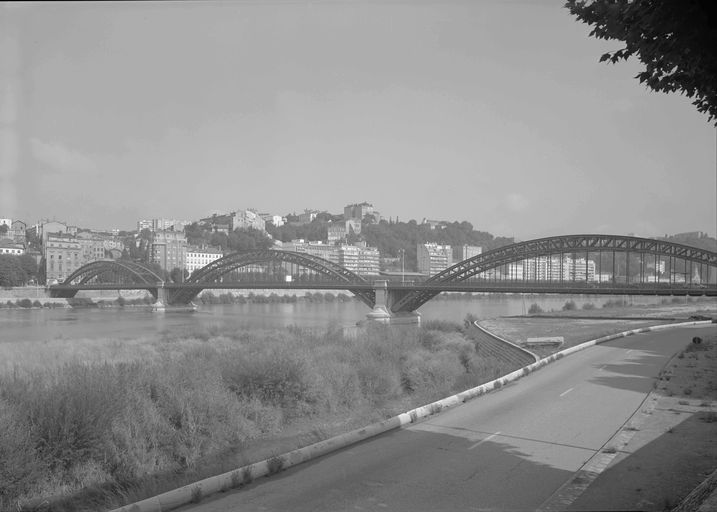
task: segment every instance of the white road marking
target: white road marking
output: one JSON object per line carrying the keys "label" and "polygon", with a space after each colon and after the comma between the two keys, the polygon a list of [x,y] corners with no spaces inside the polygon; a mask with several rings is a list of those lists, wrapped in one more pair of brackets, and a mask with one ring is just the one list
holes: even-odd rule
{"label": "white road marking", "polygon": [[572,391],[575,388],[571,388],[567,390],[560,394],[559,396],[562,397]]}
{"label": "white road marking", "polygon": [[488,441],[497,436],[502,432],[498,431],[493,434],[490,435],[480,441],[469,447],[469,451],[475,448],[485,442]]}

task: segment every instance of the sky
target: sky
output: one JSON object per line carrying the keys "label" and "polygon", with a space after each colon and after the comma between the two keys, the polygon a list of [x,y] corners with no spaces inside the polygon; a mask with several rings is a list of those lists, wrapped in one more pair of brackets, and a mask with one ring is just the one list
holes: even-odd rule
{"label": "sky", "polygon": [[621,45],[589,38],[589,27],[575,20],[558,0],[242,1],[227,2],[1,3],[0,13],[0,218],[19,218],[29,224],[46,217],[93,229],[134,229],[139,218],[193,219],[246,208],[281,215],[312,209],[340,213],[347,204],[367,201],[386,218],[467,221],[480,230],[523,240],[562,234],[596,233],[659,236],[689,231],[717,232],[717,131],[683,95],[650,92],[633,77],[641,70],[637,60],[613,65],[598,62],[600,55]]}

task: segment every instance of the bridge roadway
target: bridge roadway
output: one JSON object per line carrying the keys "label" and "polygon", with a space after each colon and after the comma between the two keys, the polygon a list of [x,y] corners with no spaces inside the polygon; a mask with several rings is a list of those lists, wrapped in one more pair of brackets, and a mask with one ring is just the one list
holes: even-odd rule
{"label": "bridge roadway", "polygon": [[[585,283],[575,282],[538,282],[522,281],[514,282],[486,281],[482,282],[470,281],[441,283],[387,281],[386,289],[391,292],[404,292],[417,291],[442,292],[505,293],[568,294],[639,295],[717,296],[717,286],[653,284],[631,285],[589,282]],[[64,291],[101,290],[130,290],[163,288],[167,290],[233,290],[240,289],[257,290],[328,290],[351,291],[374,291],[377,285],[373,282],[361,283],[342,283],[334,281],[319,282],[240,281],[221,283],[161,283],[151,284],[129,283],[89,283],[78,285],[57,284],[47,287],[52,292],[60,294]]]}
{"label": "bridge roadway", "polygon": [[[277,511],[341,511],[368,510],[417,511],[537,510],[594,455],[602,450],[611,438],[642,405],[660,371],[672,355],[683,348],[693,336],[713,330],[713,326],[684,328],[637,335],[609,342],[569,356],[500,390],[469,402],[409,427],[391,432],[261,480],[241,489],[183,509],[195,512],[216,512],[248,510]],[[595,509],[615,509],[616,503],[598,503]]]}

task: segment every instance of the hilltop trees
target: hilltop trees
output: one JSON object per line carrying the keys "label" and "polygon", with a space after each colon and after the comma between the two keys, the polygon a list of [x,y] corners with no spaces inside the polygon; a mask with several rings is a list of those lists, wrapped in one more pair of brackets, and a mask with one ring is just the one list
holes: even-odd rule
{"label": "hilltop trees", "polygon": [[692,99],[698,111],[708,115],[708,120],[717,122],[717,55],[714,50],[717,46],[717,5],[709,0],[662,1],[658,0],[568,0],[564,6],[579,20],[593,27],[590,35],[599,39],[623,41],[624,47],[615,51],[603,54],[599,60],[615,63],[635,55],[646,67],[635,77],[653,91],[670,92],[679,92]]}

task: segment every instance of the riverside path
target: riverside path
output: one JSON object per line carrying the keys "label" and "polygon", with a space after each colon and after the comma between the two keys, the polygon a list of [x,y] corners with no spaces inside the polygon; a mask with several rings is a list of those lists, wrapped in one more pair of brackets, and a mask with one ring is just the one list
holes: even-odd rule
{"label": "riverside path", "polygon": [[536,510],[547,504],[554,510],[555,494],[594,456],[601,453],[614,435],[620,431],[631,416],[642,407],[655,379],[670,357],[684,347],[689,339],[714,326],[683,328],[636,335],[612,341],[568,356],[499,390],[400,430],[396,430],[260,480],[241,489],[183,509],[198,512],[254,510],[271,511],[425,510],[438,511],[512,510]]}

